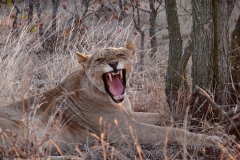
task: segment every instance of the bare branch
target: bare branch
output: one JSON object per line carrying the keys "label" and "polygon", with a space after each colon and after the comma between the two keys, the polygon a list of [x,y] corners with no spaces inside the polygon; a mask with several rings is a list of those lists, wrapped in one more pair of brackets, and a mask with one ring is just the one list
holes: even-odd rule
{"label": "bare branch", "polygon": [[139,11],[137,6],[136,10],[137,8],[137,19],[136,21],[135,12],[135,8],[132,1],[131,1],[133,13],[133,18],[134,24],[137,30],[142,34],[145,32],[143,31],[142,30],[140,26],[140,16]]}
{"label": "bare branch", "polygon": [[78,14],[77,4],[76,0],[74,0],[75,10],[76,14]]}
{"label": "bare branch", "polygon": [[192,10],[190,10],[192,9],[188,10],[184,7],[181,5],[177,3],[177,5],[187,13],[192,14]]}
{"label": "bare branch", "polygon": [[57,24],[56,19],[57,11],[59,6],[60,0],[52,0],[53,6],[52,21],[52,29],[55,33],[56,29],[56,22]]}
{"label": "bare branch", "polygon": [[12,4],[13,3],[15,10],[16,8],[16,13],[14,17],[13,25],[13,29],[16,29],[17,28],[17,24],[18,14],[20,14],[21,13],[16,3],[15,4],[15,0],[12,0]]}
{"label": "bare branch", "polygon": [[156,7],[156,11],[159,13],[161,11],[158,11],[159,8],[162,4],[162,0],[158,0],[156,1],[160,4]]}
{"label": "bare branch", "polygon": [[[240,112],[240,106],[238,105],[234,105],[236,106],[229,111],[227,113],[228,116],[231,117],[235,115]],[[233,119],[234,119],[234,118],[233,117]]]}
{"label": "bare branch", "polygon": [[210,103],[212,105],[213,109],[217,115],[219,119],[219,120],[223,121],[225,118],[226,112],[222,110],[220,105],[216,104],[214,101],[203,89],[196,85],[195,88],[198,93],[202,95],[207,99],[208,103]]}
{"label": "bare branch", "polygon": [[230,134],[235,133],[233,132],[237,132],[236,136],[237,135],[240,135],[239,130],[238,132],[238,128],[240,128],[240,121],[239,121],[232,123],[230,126],[225,129],[225,133],[226,132]]}
{"label": "bare branch", "polygon": [[239,120],[240,116],[240,106],[238,105],[237,105],[229,111],[227,113],[223,110],[221,106],[215,103],[213,99],[202,89],[198,86],[195,86],[197,92],[204,96],[211,105],[212,105],[213,109],[217,115],[220,121],[225,124],[225,132],[227,132],[229,134],[233,134],[239,137],[240,133],[239,134],[240,122]]}
{"label": "bare branch", "polygon": [[[37,0],[36,5],[37,14],[38,16],[40,24],[41,23],[42,17],[41,18],[42,10],[39,0],[38,2]],[[42,37],[43,35],[43,27],[41,26],[39,26],[39,36]],[[41,39],[41,41],[42,41],[42,40]]]}
{"label": "bare branch", "polygon": [[231,50],[230,52],[227,53],[232,53],[238,50],[240,50],[240,47],[237,48],[233,49],[235,50]]}
{"label": "bare branch", "polygon": [[29,6],[28,15],[28,25],[32,22],[33,16],[33,0],[28,0],[28,8]]}
{"label": "bare branch", "polygon": [[138,9],[144,12],[149,13],[151,12],[147,10],[145,10],[143,9],[138,7]]}
{"label": "bare branch", "polygon": [[[143,9],[138,6],[138,2],[135,2],[136,4],[137,5],[133,4],[132,0],[131,2],[130,0],[132,7],[133,5],[136,9],[137,8],[142,11],[148,13],[150,13],[150,11],[146,10]],[[126,4],[131,4],[127,2]]]}

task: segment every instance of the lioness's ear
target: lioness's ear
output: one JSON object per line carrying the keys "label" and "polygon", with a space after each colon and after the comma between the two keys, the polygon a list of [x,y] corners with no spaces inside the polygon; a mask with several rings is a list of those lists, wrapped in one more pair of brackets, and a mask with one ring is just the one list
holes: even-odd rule
{"label": "lioness's ear", "polygon": [[88,57],[88,56],[85,55],[78,52],[76,52],[76,56],[79,63],[82,64],[82,63],[87,61]]}
{"label": "lioness's ear", "polygon": [[127,43],[125,47],[126,48],[132,51],[132,55],[131,56],[135,55],[136,51],[136,47],[134,42],[132,41],[131,41]]}

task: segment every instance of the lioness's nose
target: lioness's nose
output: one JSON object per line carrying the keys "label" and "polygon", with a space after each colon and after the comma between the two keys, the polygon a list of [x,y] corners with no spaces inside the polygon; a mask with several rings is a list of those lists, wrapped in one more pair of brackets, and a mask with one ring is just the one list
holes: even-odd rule
{"label": "lioness's nose", "polygon": [[118,64],[118,61],[116,60],[111,60],[108,62],[109,66],[111,66],[112,68],[116,68]]}

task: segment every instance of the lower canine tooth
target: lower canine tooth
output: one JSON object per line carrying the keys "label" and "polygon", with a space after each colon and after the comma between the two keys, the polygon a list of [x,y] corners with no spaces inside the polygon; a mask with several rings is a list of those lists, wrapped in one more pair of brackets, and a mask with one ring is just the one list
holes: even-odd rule
{"label": "lower canine tooth", "polygon": [[123,77],[122,70],[120,70],[120,77],[122,80]]}
{"label": "lower canine tooth", "polygon": [[111,73],[108,73],[108,74],[110,81],[112,81],[112,77]]}

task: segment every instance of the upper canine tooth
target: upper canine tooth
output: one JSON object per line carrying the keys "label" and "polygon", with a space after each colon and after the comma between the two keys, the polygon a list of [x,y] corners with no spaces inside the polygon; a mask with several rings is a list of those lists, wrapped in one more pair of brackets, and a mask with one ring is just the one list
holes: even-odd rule
{"label": "upper canine tooth", "polygon": [[120,77],[122,80],[123,77],[122,70],[120,70]]}
{"label": "upper canine tooth", "polygon": [[112,77],[111,73],[108,73],[108,74],[110,81],[112,81]]}

